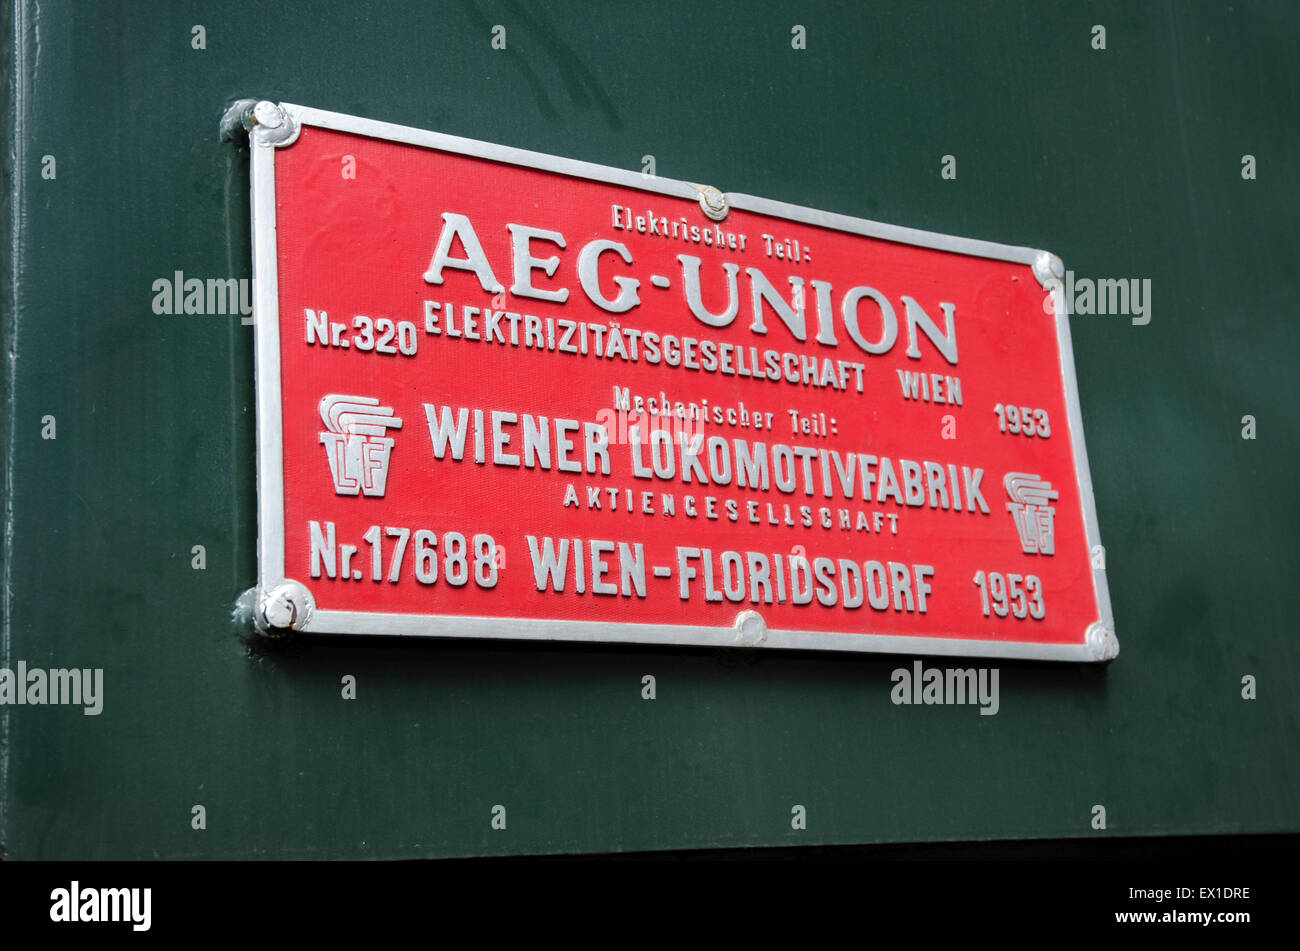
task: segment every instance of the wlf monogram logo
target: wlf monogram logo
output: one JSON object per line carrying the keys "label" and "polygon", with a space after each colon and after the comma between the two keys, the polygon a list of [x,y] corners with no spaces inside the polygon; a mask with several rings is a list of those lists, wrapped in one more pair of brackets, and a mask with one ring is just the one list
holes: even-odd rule
{"label": "wlf monogram logo", "polygon": [[336,494],[384,497],[391,453],[396,440],[386,435],[388,429],[401,429],[403,420],[394,416],[392,407],[380,406],[377,398],[330,394],[320,401],[320,414],[327,431],[320,433],[320,441],[325,447]]}
{"label": "wlf monogram logo", "polygon": [[1059,498],[1059,493],[1051,487],[1050,482],[1041,479],[1038,475],[1013,472],[1005,476],[1004,485],[1012,502],[1007,504],[1007,510],[1013,514],[1023,552],[1029,554],[1054,555],[1054,521],[1055,507],[1048,503]]}

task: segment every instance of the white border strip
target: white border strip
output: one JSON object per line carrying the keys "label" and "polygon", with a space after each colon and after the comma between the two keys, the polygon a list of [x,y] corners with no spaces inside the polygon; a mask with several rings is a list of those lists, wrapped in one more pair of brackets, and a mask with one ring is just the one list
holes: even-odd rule
{"label": "white border strip", "polygon": [[257,422],[259,535],[258,540],[260,587],[267,591],[269,578],[283,578],[285,571],[282,418],[275,181],[274,172],[275,148],[250,135],[254,302],[256,403]]}

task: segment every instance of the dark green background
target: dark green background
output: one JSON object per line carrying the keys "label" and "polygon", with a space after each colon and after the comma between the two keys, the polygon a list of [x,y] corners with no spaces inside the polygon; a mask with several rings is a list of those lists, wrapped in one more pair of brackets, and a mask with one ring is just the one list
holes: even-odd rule
{"label": "dark green background", "polygon": [[[96,719],[69,707],[4,707],[0,839],[7,857],[402,857],[970,839],[1295,831],[1300,828],[1296,625],[1297,435],[1297,9],[1293,3],[895,4],[508,3],[44,3],[22,2],[6,39],[14,267],[3,275],[9,540],[3,665],[105,667],[105,711]],[[268,652],[231,621],[233,601],[256,580],[252,332],[236,318],[154,316],[153,280],[250,275],[247,151],[219,141],[217,120],[228,101],[245,96],[282,100],[636,170],[653,153],[658,174],[886,222],[1056,251],[1079,276],[1150,278],[1154,319],[1142,328],[1121,317],[1072,318],[1079,386],[1121,654],[1109,669],[1002,663],[1000,714],[981,718],[974,707],[893,707],[889,671],[908,659],[625,647],[311,641]],[[342,675],[358,677],[359,700],[340,700]],[[508,830],[490,830],[490,808],[508,806]],[[640,700],[640,677],[657,676],[658,700]],[[507,26],[507,51],[490,49],[491,25]],[[791,50],[792,24],[807,26],[807,51]],[[1258,700],[1240,698],[1242,675],[1258,677]],[[1090,829],[1092,805],[1106,805],[1108,830]],[[790,829],[794,803],[807,806],[808,830]],[[1258,158],[1258,181],[1242,181],[1244,153]],[[207,546],[207,570],[190,569],[192,545]],[[956,155],[958,179],[940,179],[942,155]],[[207,806],[207,830],[190,829],[193,804]],[[57,157],[57,180],[40,178],[42,155]],[[1242,415],[1257,417],[1258,439],[1241,439]],[[1094,23],[1107,26],[1107,50],[1090,47]],[[207,50],[191,49],[191,25],[206,27]],[[57,440],[40,439],[45,414],[57,417]]]}

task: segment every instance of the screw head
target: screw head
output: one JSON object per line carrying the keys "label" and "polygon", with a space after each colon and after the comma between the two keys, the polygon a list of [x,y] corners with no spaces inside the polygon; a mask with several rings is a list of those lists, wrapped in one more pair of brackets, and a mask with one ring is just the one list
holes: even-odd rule
{"label": "screw head", "polygon": [[726,218],[729,210],[725,194],[715,187],[705,186],[700,189],[700,205],[706,216],[715,221],[720,221]]}
{"label": "screw head", "polygon": [[1062,259],[1047,252],[1039,254],[1033,265],[1033,270],[1036,277],[1045,289],[1050,289],[1061,284],[1065,277],[1065,268]]}
{"label": "screw head", "polygon": [[749,647],[756,647],[761,645],[766,641],[767,629],[765,620],[758,612],[751,610],[746,610],[739,613],[736,618],[735,625],[737,632],[735,639],[737,645]]}
{"label": "screw head", "polygon": [[265,591],[258,604],[258,627],[267,636],[280,637],[305,626],[314,610],[314,600],[308,590],[297,582],[286,579]]}
{"label": "screw head", "polygon": [[257,124],[269,129],[279,128],[284,122],[284,115],[280,108],[270,101],[263,100],[257,103],[253,110],[253,116]]}

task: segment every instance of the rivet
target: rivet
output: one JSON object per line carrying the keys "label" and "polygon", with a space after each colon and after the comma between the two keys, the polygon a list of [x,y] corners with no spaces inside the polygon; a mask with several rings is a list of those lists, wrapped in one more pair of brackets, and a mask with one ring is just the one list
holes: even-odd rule
{"label": "rivet", "polygon": [[699,203],[706,216],[715,221],[722,221],[728,216],[729,208],[725,194],[713,186],[701,186]]}

